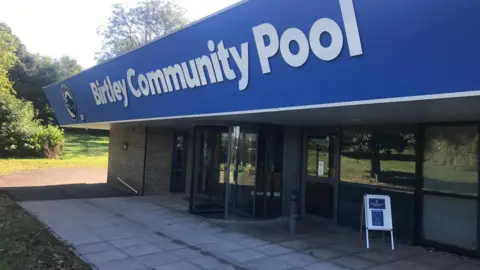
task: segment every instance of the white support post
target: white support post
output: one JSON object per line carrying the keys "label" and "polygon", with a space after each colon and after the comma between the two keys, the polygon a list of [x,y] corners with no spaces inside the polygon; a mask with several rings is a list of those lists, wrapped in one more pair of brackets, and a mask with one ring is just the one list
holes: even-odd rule
{"label": "white support post", "polygon": [[367,231],[369,231],[367,227],[366,229],[366,246],[368,250],[369,248],[369,232]]}
{"label": "white support post", "polygon": [[391,232],[391,246],[392,250],[396,250],[394,248],[394,241],[393,230],[389,232]]}

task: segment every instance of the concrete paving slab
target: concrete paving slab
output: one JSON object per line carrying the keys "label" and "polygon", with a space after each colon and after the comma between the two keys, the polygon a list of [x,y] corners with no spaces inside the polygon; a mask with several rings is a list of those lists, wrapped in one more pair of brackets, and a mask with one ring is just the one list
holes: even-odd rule
{"label": "concrete paving slab", "polygon": [[445,255],[441,256],[433,254],[421,254],[423,255],[414,256],[409,259],[418,262],[422,264],[427,265],[434,267],[438,269],[444,268],[446,269],[458,264],[461,262],[460,258],[457,256],[451,256]]}
{"label": "concrete paving slab", "polygon": [[135,258],[135,260],[148,267],[153,268],[159,267],[170,264],[183,261],[183,259],[168,251],[164,251],[157,253],[148,255]]}
{"label": "concrete paving slab", "polygon": [[325,236],[309,238],[305,239],[305,240],[314,244],[314,246],[318,247],[327,245],[331,245],[339,242],[338,241],[335,237],[331,237],[327,235],[325,235]]}
{"label": "concrete paving slab", "polygon": [[324,247],[317,247],[319,248],[308,249],[303,251],[304,253],[314,257],[321,260],[326,260],[338,257],[345,255],[346,254],[340,251]]}
{"label": "concrete paving slab", "polygon": [[234,242],[237,244],[246,247],[250,248],[253,247],[263,246],[266,245],[271,244],[270,242],[266,241],[251,237],[247,237],[245,238],[239,239]]}
{"label": "concrete paving slab", "polygon": [[183,249],[189,246],[184,243],[177,241],[179,240],[167,239],[162,239],[161,241],[157,241],[151,244],[163,250],[171,251],[179,249]]}
{"label": "concrete paving slab", "polygon": [[109,241],[110,244],[115,247],[120,249],[138,246],[145,245],[149,243],[145,240],[141,238],[137,237],[133,237],[131,238],[127,238]]}
{"label": "concrete paving slab", "polygon": [[408,260],[401,260],[403,261],[398,261],[385,264],[378,265],[368,269],[371,270],[404,270],[408,269],[423,270],[432,270],[436,269],[436,268],[419,263],[414,261]]}
{"label": "concrete paving slab", "polygon": [[273,257],[275,259],[277,259],[286,262],[286,263],[295,267],[302,267],[319,262],[319,260],[312,256],[310,256],[306,254],[298,252],[293,252],[295,253],[290,253]]}
{"label": "concrete paving slab", "polygon": [[69,232],[65,234],[60,234],[60,237],[64,240],[71,245],[76,245],[74,246],[80,245],[103,242],[104,240],[94,235],[85,233],[77,232]]}
{"label": "concrete paving slab", "polygon": [[211,252],[220,253],[225,253],[231,251],[244,249],[245,248],[241,246],[233,243],[221,240],[221,241],[214,243],[202,245],[200,245],[201,248]]}
{"label": "concrete paving slab", "polygon": [[266,233],[266,232],[256,236],[262,240],[274,243],[285,242],[290,240],[290,236],[280,234],[270,233]]}
{"label": "concrete paving slab", "polygon": [[210,256],[203,256],[203,257],[192,259],[189,261],[193,264],[203,269],[214,269],[229,266],[228,262],[220,260],[217,258]]}
{"label": "concrete paving slab", "polygon": [[124,259],[98,264],[97,267],[100,270],[148,270],[148,268],[136,261],[129,258],[130,259]]}
{"label": "concrete paving slab", "polygon": [[87,261],[96,265],[103,263],[108,262],[124,259],[129,258],[126,254],[121,252],[117,250],[111,250],[107,251],[104,251],[95,253],[87,254],[83,256]]}
{"label": "concrete paving slab", "polygon": [[243,270],[243,268],[241,268],[233,266],[224,266],[222,267],[213,269],[216,270]]}
{"label": "concrete paving slab", "polygon": [[222,257],[232,261],[242,263],[248,261],[259,259],[268,256],[265,254],[263,254],[257,251],[252,250],[248,249],[245,249],[241,250],[237,250],[225,253]]}
{"label": "concrete paving slab", "polygon": [[101,242],[99,243],[87,244],[81,245],[74,247],[75,251],[80,254],[87,254],[100,252],[105,251],[113,250],[116,248],[110,244],[106,242]]}
{"label": "concrete paving slab", "polygon": [[183,224],[170,224],[158,229],[158,231],[165,233],[169,233],[177,231],[183,231],[191,229],[190,227],[182,225]]}
{"label": "concrete paving slab", "polygon": [[329,261],[332,262],[338,265],[351,269],[358,270],[367,268],[376,265],[376,263],[372,261],[356,256],[352,255],[351,255],[341,257],[333,259]]}
{"label": "concrete paving slab", "polygon": [[[226,242],[226,240],[223,240],[213,235],[197,231],[198,230],[190,230],[186,231],[181,231],[173,232],[169,233],[169,235],[175,238],[191,245],[203,245],[215,243],[219,243]],[[231,241],[229,242],[233,242],[235,241]]]}
{"label": "concrete paving slab", "polygon": [[326,247],[340,251],[344,253],[358,253],[366,250],[366,248],[363,243],[356,243],[350,242],[352,243],[346,242],[341,242],[343,243],[339,243],[331,245],[327,245]]}
{"label": "concrete paving slab", "polygon": [[151,254],[157,253],[162,251],[164,251],[159,248],[153,245],[149,244],[145,245],[137,246],[119,249],[125,253],[131,257],[138,257],[146,255]]}
{"label": "concrete paving slab", "polygon": [[369,260],[378,263],[387,263],[393,261],[394,261],[397,259],[394,255],[382,252],[374,251],[363,251],[365,252],[356,253],[355,255]]}
{"label": "concrete paving slab", "polygon": [[280,243],[281,245],[291,249],[299,251],[299,250],[303,250],[311,248],[316,246],[316,244],[307,241],[302,239],[298,239],[300,240],[295,240],[283,242]]}
{"label": "concrete paving slab", "polygon": [[287,248],[278,244],[267,244],[269,245],[260,246],[252,248],[255,250],[271,256],[279,255],[294,252],[294,250],[293,249]]}
{"label": "concrete paving slab", "polygon": [[172,251],[172,253],[184,259],[189,260],[200,258],[205,256],[200,250],[189,248],[182,248],[184,249],[180,249]]}
{"label": "concrete paving slab", "polygon": [[294,266],[287,263],[281,260],[269,257],[265,257],[257,260],[247,262],[246,264],[248,268],[248,269],[257,270],[284,270],[293,268]]}
{"label": "concrete paving slab", "polygon": [[159,267],[156,267],[155,270],[197,270],[197,269],[199,270],[203,268],[198,267],[195,265],[191,263],[187,262],[176,262],[178,263],[174,263],[167,265]]}
{"label": "concrete paving slab", "polygon": [[101,227],[93,228],[92,227],[91,232],[100,238],[106,241],[119,240],[119,239],[132,238],[133,236],[126,231],[122,229],[121,229],[117,226],[107,226],[105,227]]}
{"label": "concrete paving slab", "polygon": [[320,262],[315,264],[314,264],[304,267],[305,270],[345,270],[348,268],[344,268],[335,264],[328,262]]}
{"label": "concrete paving slab", "polygon": [[215,236],[221,239],[229,241],[236,242],[243,239],[248,238],[248,235],[242,233],[232,232],[224,231],[226,232],[221,232],[216,234]]}

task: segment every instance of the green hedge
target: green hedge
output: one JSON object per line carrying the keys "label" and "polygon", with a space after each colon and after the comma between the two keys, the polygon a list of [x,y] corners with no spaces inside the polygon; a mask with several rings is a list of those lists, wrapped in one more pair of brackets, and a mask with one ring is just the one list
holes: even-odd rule
{"label": "green hedge", "polygon": [[19,157],[26,158],[31,157],[54,158],[59,158],[63,147],[64,137],[63,131],[54,126],[42,126],[36,118],[36,114],[31,103],[17,98],[9,91],[0,88],[0,157]]}

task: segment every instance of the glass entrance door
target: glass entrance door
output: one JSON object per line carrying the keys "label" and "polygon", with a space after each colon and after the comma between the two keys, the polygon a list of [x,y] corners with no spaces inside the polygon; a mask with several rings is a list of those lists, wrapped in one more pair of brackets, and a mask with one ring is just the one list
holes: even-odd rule
{"label": "glass entrance door", "polygon": [[282,216],[282,176],[284,159],[283,158],[283,138],[281,130],[278,128],[269,126],[261,130],[258,145],[257,170],[255,208],[255,217],[266,218],[272,218]]}
{"label": "glass entrance door", "polygon": [[271,127],[266,128],[255,126],[232,126],[228,127],[200,127],[196,129],[195,148],[195,172],[192,184],[191,201],[191,208],[194,213],[223,213],[226,218],[235,216],[239,217],[254,218],[279,217],[282,213],[281,209],[283,150],[283,136],[280,128],[276,129]]}
{"label": "glass entrance door", "polygon": [[257,156],[258,136],[256,130],[247,129],[236,126],[231,128],[231,158],[229,190],[229,211],[247,217],[254,217],[255,197],[255,185],[257,173]]}
{"label": "glass entrance door", "polygon": [[196,132],[195,171],[193,187],[192,209],[194,213],[209,213],[214,212],[223,213],[224,209],[225,191],[225,186],[227,174],[228,148],[228,141],[229,137],[228,128],[198,128]]}
{"label": "glass entrance door", "polygon": [[338,136],[335,134],[328,134],[324,135],[308,135],[304,137],[304,193],[304,209],[306,214],[322,217],[324,218],[336,220],[337,205],[338,181],[337,173],[338,171],[338,162],[336,158],[338,151]]}

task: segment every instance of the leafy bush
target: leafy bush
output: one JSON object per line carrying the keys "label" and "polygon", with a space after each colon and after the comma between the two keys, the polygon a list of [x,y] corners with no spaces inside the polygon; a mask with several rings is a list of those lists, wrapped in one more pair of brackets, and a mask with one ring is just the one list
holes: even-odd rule
{"label": "leafy bush", "polygon": [[63,144],[63,131],[56,127],[52,126],[43,127],[36,118],[33,106],[30,102],[24,101],[17,98],[10,92],[0,89],[0,157],[40,157],[55,158],[60,156]]}
{"label": "leafy bush", "polygon": [[476,137],[470,138],[457,136],[459,141],[453,141],[445,137],[440,136],[431,140],[429,148],[430,149],[425,155],[427,160],[441,166],[449,167],[453,169],[458,169],[470,171],[477,171],[477,144],[478,138]]}
{"label": "leafy bush", "polygon": [[30,156],[35,146],[31,144],[31,140],[34,136],[39,126],[38,122],[33,120],[35,115],[33,107],[30,103],[18,99],[11,93],[0,89],[0,157],[25,156]]}
{"label": "leafy bush", "polygon": [[35,145],[35,152],[36,156],[47,158],[59,158],[62,152],[64,143],[64,135],[63,131],[56,126],[40,126],[35,135],[32,143]]}

